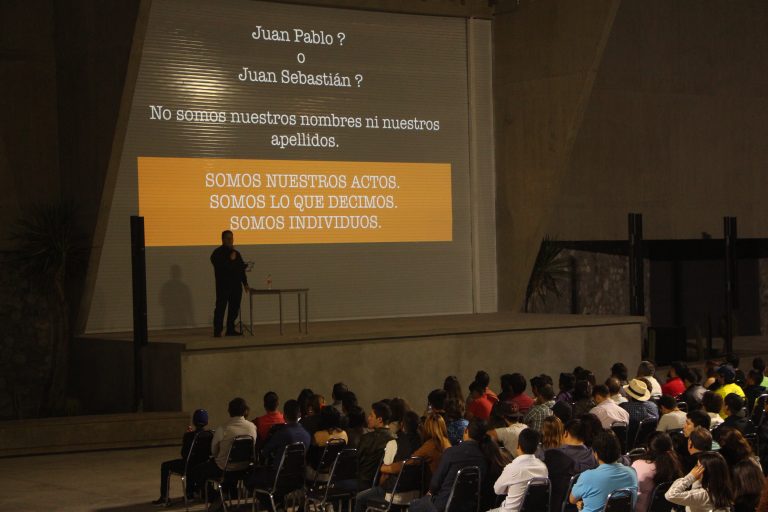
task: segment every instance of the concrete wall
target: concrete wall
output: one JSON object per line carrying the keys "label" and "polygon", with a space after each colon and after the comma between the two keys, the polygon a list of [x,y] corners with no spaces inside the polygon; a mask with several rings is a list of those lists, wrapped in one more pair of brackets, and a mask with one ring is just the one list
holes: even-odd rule
{"label": "concrete wall", "polygon": [[740,237],[768,237],[768,204],[762,199],[768,182],[768,150],[759,138],[768,119],[768,30],[768,3],[756,0],[720,1],[612,0],[578,2],[500,1],[502,13],[494,17],[497,127],[498,235],[500,309],[518,309],[539,242],[546,233],[562,240],[625,240],[627,212],[644,213],[644,236],[649,239],[700,238],[702,232],[721,234],[723,215],[738,215]]}
{"label": "concrete wall", "polygon": [[367,410],[373,402],[386,397],[404,397],[417,412],[426,407],[426,396],[431,390],[441,387],[446,376],[455,374],[466,389],[478,369],[484,369],[491,375],[493,388],[497,390],[500,374],[518,371],[529,377],[544,372],[554,377],[579,365],[590,367],[599,380],[608,378],[613,362],[622,361],[631,369],[640,362],[641,322],[618,317],[616,324],[599,326],[510,331],[492,334],[455,335],[356,342],[327,343],[298,347],[293,345],[233,350],[185,351],[182,355],[182,407],[186,412],[202,407],[210,411],[212,426],[226,420],[227,402],[236,396],[242,396],[250,404],[252,417],[263,414],[262,397],[268,390],[276,391],[282,401],[296,397],[301,389],[309,388],[330,400],[333,383],[342,380],[355,392],[362,407]]}

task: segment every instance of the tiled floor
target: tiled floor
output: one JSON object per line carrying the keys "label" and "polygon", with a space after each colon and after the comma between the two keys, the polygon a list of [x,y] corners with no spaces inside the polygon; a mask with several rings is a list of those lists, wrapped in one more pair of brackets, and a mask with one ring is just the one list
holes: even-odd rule
{"label": "tiled floor", "polygon": [[[179,447],[154,448],[24,457],[0,459],[0,511],[57,511],[77,511],[144,512],[159,510],[184,510],[183,503],[177,503],[170,509],[157,508],[149,503],[159,496],[159,468],[162,461],[178,457]],[[173,478],[171,484],[171,496],[181,498],[181,486],[178,478]],[[197,511],[204,510],[203,504],[197,504],[191,509]]]}

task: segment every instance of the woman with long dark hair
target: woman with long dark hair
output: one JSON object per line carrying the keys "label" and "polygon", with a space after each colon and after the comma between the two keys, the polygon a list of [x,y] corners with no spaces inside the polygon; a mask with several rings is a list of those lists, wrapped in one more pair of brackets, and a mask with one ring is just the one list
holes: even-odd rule
{"label": "woman with long dark hair", "polygon": [[[729,512],[734,503],[733,496],[733,489],[729,469],[725,459],[717,452],[703,452],[699,458],[699,462],[688,475],[675,481],[665,495],[666,500],[674,504],[686,506],[686,512]],[[701,483],[701,487],[692,487],[698,479]]]}
{"label": "woman with long dark hair", "polygon": [[645,456],[635,461],[632,465],[637,474],[639,487],[636,509],[640,511],[646,510],[654,487],[661,483],[676,480],[683,476],[682,468],[674,448],[672,439],[668,434],[661,432],[654,432],[649,439],[649,449]]}

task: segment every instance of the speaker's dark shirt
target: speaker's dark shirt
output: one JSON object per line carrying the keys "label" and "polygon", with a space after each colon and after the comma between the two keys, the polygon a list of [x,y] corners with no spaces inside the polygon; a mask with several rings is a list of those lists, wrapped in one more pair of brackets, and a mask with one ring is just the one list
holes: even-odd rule
{"label": "speaker's dark shirt", "polygon": [[[247,286],[248,283],[245,271],[246,266],[239,251],[222,245],[213,251],[210,258],[213,265],[217,290],[230,290],[238,287],[242,284]],[[235,259],[231,261],[230,256],[233,251],[236,255]]]}

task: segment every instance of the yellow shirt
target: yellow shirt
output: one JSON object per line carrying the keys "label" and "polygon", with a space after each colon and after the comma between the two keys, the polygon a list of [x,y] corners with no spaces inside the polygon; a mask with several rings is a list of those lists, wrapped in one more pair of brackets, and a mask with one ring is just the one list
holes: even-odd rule
{"label": "yellow shirt", "polygon": [[[719,395],[724,399],[729,394],[734,393],[742,397],[742,398],[746,398],[744,393],[741,387],[734,383],[726,384],[721,387],[714,392]],[[724,405],[719,415],[723,418],[727,417],[725,406]]]}

